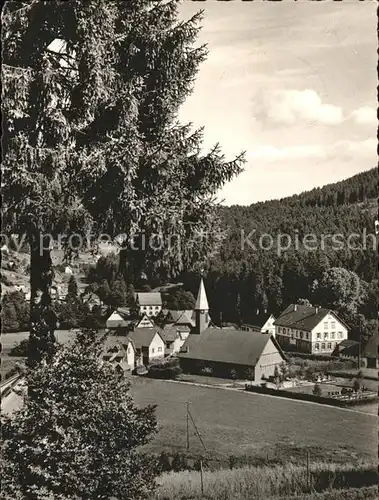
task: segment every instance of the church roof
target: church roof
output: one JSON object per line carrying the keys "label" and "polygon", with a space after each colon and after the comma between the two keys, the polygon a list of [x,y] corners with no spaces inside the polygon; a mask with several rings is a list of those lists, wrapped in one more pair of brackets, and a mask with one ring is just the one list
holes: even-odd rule
{"label": "church roof", "polygon": [[201,278],[199,289],[196,302],[195,309],[196,310],[207,310],[209,309],[208,302],[204,285],[203,278]]}
{"label": "church roof", "polygon": [[285,361],[285,356],[273,337],[266,333],[209,327],[200,334],[190,334],[183,346],[179,354],[179,358],[184,358],[200,360],[254,366],[256,365],[264,349],[269,342],[273,342],[278,351]]}

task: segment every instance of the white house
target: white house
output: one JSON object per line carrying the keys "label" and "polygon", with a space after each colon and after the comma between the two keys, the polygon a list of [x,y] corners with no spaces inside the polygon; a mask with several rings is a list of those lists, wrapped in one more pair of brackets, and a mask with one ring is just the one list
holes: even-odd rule
{"label": "white house", "polygon": [[136,365],[142,364],[147,365],[154,359],[164,358],[165,352],[165,343],[157,328],[141,327],[136,329],[128,334],[127,338],[131,340],[136,350]]}
{"label": "white house", "polygon": [[172,355],[178,353],[189,333],[188,331],[187,335],[183,336],[180,331],[175,325],[167,324],[162,328],[160,332],[161,336],[165,343],[165,355],[167,356]]}
{"label": "white house", "polygon": [[244,324],[241,326],[241,330],[246,331],[257,331],[271,334],[271,335],[275,336],[275,326],[274,324],[275,320],[275,316],[269,312],[265,309],[262,313],[259,309],[252,319],[251,324]]}
{"label": "white house", "polygon": [[144,314],[142,318],[139,320],[135,326],[135,328],[154,328],[155,326],[154,321],[145,314]]}
{"label": "white house", "polygon": [[154,317],[158,315],[162,309],[162,298],[160,292],[138,292],[135,296],[139,311],[140,316],[146,315],[150,317]]}
{"label": "white house", "polygon": [[121,328],[125,328],[129,326],[130,322],[117,310],[116,310],[112,312],[112,313],[109,317],[106,322],[106,328],[111,330],[114,329]]}
{"label": "white house", "polygon": [[304,352],[315,354],[331,354],[339,343],[348,338],[348,327],[337,315],[334,311],[323,308],[294,304],[290,304],[274,322],[276,331],[275,336],[279,344],[283,347],[289,346]]}

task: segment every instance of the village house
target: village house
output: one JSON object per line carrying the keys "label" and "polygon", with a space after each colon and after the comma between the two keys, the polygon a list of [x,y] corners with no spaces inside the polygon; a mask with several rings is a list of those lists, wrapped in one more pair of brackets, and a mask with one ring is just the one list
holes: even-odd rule
{"label": "village house", "polygon": [[258,310],[257,311],[250,324],[245,324],[241,325],[241,330],[246,331],[255,331],[268,333],[275,336],[275,328],[274,323],[275,319],[274,315],[268,312],[266,308],[262,311]]}
{"label": "village house", "polygon": [[296,350],[307,353],[318,354],[332,354],[337,345],[348,338],[348,327],[337,315],[334,311],[324,308],[294,304],[290,304],[274,322],[276,331],[275,336],[279,344],[283,347]]}
{"label": "village house", "polygon": [[122,328],[126,329],[130,328],[132,323],[130,319],[130,310],[127,308],[121,308],[121,307],[111,313],[106,322],[106,329],[110,330],[114,330]]}
{"label": "village house", "polygon": [[195,309],[196,317],[195,326],[182,347],[178,356],[180,360],[180,365],[184,372],[191,373],[201,373],[206,369],[211,370],[214,375],[222,377],[230,377],[234,371],[238,378],[248,378],[257,381],[274,375],[275,367],[286,361],[285,356],[272,334],[255,331],[245,331],[234,328],[220,328],[209,326],[209,309],[203,280],[201,280]]}
{"label": "village house", "polygon": [[106,339],[102,356],[102,361],[110,363],[116,370],[123,371],[133,370],[135,368],[136,360],[136,350],[133,343],[130,339],[122,339],[122,340],[118,337],[111,337],[111,336]]}
{"label": "village house", "polygon": [[145,314],[150,317],[157,317],[162,309],[162,298],[160,292],[139,292],[135,294],[136,303],[138,307],[140,316],[142,316]]}
{"label": "village house", "polygon": [[165,343],[158,329],[157,328],[143,327],[134,329],[126,337],[132,341],[135,348],[136,356],[136,366],[143,364],[146,366],[153,360],[163,358],[165,354]]}
{"label": "village house", "polygon": [[155,326],[155,324],[152,318],[150,316],[150,318],[145,314],[144,314],[141,319],[137,321],[134,327],[135,328],[154,328]]}

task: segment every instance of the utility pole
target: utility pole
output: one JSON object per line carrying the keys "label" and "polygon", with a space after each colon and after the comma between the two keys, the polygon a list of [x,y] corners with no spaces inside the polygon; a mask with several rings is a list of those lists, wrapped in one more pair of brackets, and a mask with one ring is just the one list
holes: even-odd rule
{"label": "utility pole", "polygon": [[189,401],[187,401],[186,406],[186,430],[187,440],[187,444],[186,448],[188,452],[189,450],[190,445],[189,438]]}

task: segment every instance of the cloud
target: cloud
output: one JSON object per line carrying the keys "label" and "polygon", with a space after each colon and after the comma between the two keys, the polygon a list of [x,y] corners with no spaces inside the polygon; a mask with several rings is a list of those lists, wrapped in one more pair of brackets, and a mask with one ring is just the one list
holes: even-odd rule
{"label": "cloud", "polygon": [[375,108],[368,106],[363,106],[353,111],[350,116],[357,124],[362,125],[376,125],[377,123],[377,112]]}
{"label": "cloud", "polygon": [[340,140],[329,146],[321,145],[299,145],[280,148],[270,145],[263,145],[248,151],[247,156],[249,160],[269,162],[278,162],[290,160],[292,161],[308,159],[325,160],[336,159],[343,160],[350,159],[354,157],[365,158],[376,155],[376,139],[368,139],[363,141]]}
{"label": "cloud", "polygon": [[296,90],[280,90],[272,92],[266,95],[258,106],[260,116],[266,121],[283,125],[293,125],[299,122],[317,123],[327,125],[338,125],[344,121],[343,111],[341,107],[330,104],[323,103],[318,93],[313,90],[307,89],[302,91]]}

